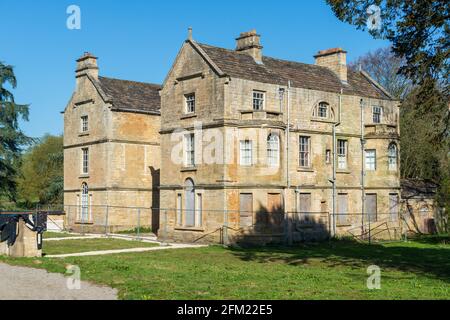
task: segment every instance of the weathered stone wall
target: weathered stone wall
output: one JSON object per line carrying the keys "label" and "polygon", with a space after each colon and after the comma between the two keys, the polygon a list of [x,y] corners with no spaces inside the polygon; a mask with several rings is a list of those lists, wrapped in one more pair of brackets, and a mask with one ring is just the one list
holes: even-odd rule
{"label": "weathered stone wall", "polygon": [[[78,75],[76,89],[64,112],[64,188],[65,192],[64,201],[67,216],[65,220],[66,227],[75,231],[79,230],[97,232],[134,229],[137,225],[138,210],[129,208],[147,208],[139,210],[141,227],[152,227],[156,232],[159,225],[159,215],[150,208],[159,208],[159,196],[158,191],[160,170],[160,116],[142,113],[112,111],[110,104],[105,102],[94,84],[96,74],[85,75]],[[80,222],[81,187],[84,182],[89,186],[89,221]],[[82,148],[89,148],[89,174],[82,174]],[[88,115],[89,125],[89,132],[81,132],[81,117]]]}
{"label": "weathered stone wall", "polygon": [[415,197],[410,199],[404,199],[404,203],[402,205],[402,212],[404,213],[405,223],[405,227],[411,234],[423,233],[425,234],[433,232],[428,224],[430,219],[435,219],[436,204],[434,199],[428,198]]}
{"label": "weathered stone wall", "polygon": [[[347,169],[337,171],[337,193],[348,193],[348,212],[353,214],[346,225],[338,226],[338,233],[346,235],[348,230],[360,225],[362,206],[360,186],[362,165],[361,144],[361,116],[360,99],[364,99],[366,149],[377,149],[377,170],[366,174],[366,193],[376,193],[378,197],[377,205],[380,216],[388,218],[389,210],[389,194],[400,194],[399,171],[388,171],[387,149],[391,142],[398,144],[399,135],[398,120],[398,102],[355,96],[343,95],[340,108],[338,93],[291,88],[290,94],[291,112],[291,127],[289,149],[289,166],[290,190],[286,191],[286,173],[285,130],[287,122],[287,93],[281,102],[278,93],[280,86],[233,78],[229,79],[220,78],[212,72],[210,67],[190,45],[186,44],[181,51],[162,91],[162,146],[161,207],[168,209],[177,209],[177,194],[184,196],[183,183],[188,178],[192,178],[203,195],[203,210],[228,211],[228,226],[234,229],[239,228],[239,193],[253,193],[253,211],[267,209],[268,193],[280,193],[289,212],[295,212],[297,208],[296,193],[312,193],[311,210],[327,218],[332,209],[332,186],[329,181],[332,177],[332,163],[325,160],[326,150],[333,151],[332,130],[334,122],[342,121],[336,130],[336,138],[346,140],[348,144]],[[203,136],[211,130],[217,130],[223,134],[225,148],[230,147],[233,161],[223,164],[198,165],[194,168],[184,168],[182,164],[173,162],[172,151],[179,141],[171,142],[171,134],[174,129],[180,128],[192,130],[195,120],[203,124]],[[178,241],[200,238],[225,225],[224,214],[215,215],[212,223],[204,214],[203,228],[195,231],[195,237],[192,230],[176,230],[176,210],[168,210],[169,223],[165,227],[161,217],[161,228],[167,227],[168,237]],[[270,132],[280,136],[280,166],[274,169],[267,166],[266,138]],[[239,166],[239,141],[247,138],[253,139],[253,158],[256,163],[250,167]],[[299,136],[309,136],[311,145],[311,164],[307,169],[299,166]],[[328,102],[335,117],[328,119],[313,118],[313,110],[321,102]],[[253,111],[252,100],[252,90],[265,91],[265,111]],[[196,114],[184,115],[184,95],[192,92],[196,92]],[[382,124],[372,124],[372,105],[384,106]],[[209,143],[196,141],[196,151],[200,142],[204,149]]]}

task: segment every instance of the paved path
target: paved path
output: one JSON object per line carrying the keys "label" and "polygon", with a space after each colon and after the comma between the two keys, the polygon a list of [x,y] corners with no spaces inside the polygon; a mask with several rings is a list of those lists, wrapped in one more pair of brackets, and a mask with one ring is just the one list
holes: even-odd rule
{"label": "paved path", "polygon": [[152,247],[144,248],[139,248],[123,249],[113,250],[95,251],[79,253],[68,254],[52,255],[46,255],[45,258],[63,258],[74,257],[89,256],[108,255],[113,254],[130,253],[134,253],[152,251],[167,250],[176,249],[195,248],[208,247],[205,245],[201,245],[179,244],[171,244],[167,246]]}
{"label": "paved path", "polygon": [[10,266],[5,264],[0,264],[0,300],[117,300],[117,290],[111,288],[95,285],[82,281],[80,290],[68,290],[67,285],[69,279],[60,274],[55,274],[49,273],[44,270],[30,268]]}

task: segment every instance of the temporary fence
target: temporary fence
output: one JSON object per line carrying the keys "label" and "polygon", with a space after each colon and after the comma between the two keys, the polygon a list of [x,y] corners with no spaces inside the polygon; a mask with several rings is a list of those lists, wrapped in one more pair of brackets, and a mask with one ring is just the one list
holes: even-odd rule
{"label": "temporary fence", "polygon": [[290,243],[309,241],[318,241],[333,238],[350,237],[360,241],[391,241],[405,239],[410,231],[419,230],[427,230],[427,220],[417,222],[417,218],[411,217],[406,212],[392,213],[375,212],[371,213],[339,213],[333,214],[329,212],[285,212],[281,210],[240,211],[224,210],[189,210],[99,205],[63,205],[65,216],[64,223],[64,230],[81,233],[110,234],[130,235],[137,237],[156,234],[160,239],[170,240],[178,234],[191,232],[197,234],[187,240],[191,242],[213,239],[212,242],[228,243],[237,242],[268,242],[272,241]]}

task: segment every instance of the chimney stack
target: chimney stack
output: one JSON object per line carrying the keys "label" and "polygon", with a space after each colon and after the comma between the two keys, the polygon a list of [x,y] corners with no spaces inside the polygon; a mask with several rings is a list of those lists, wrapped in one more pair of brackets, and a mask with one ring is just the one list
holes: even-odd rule
{"label": "chimney stack", "polygon": [[248,32],[241,33],[240,36],[236,39],[237,43],[236,51],[242,52],[247,54],[251,56],[257,64],[262,64],[262,51],[263,47],[260,43],[260,35],[257,34],[256,30],[252,30]]}
{"label": "chimney stack", "polygon": [[93,56],[90,52],[85,52],[82,57],[77,60],[76,78],[78,79],[79,78],[85,75],[89,75],[90,76],[96,80],[98,80],[98,71],[99,69],[97,65],[97,57]]}
{"label": "chimney stack", "polygon": [[347,52],[341,48],[335,48],[326,50],[320,51],[314,56],[316,60],[315,63],[316,65],[326,67],[335,73],[342,83],[347,83],[347,62],[346,56]]}

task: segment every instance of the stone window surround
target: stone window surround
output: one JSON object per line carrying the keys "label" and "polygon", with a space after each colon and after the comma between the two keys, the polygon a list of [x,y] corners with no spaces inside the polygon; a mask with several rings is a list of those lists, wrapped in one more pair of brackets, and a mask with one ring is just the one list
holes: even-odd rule
{"label": "stone window surround", "polygon": [[[337,147],[336,145],[337,151],[337,170],[342,172],[346,172],[348,169],[348,147],[349,143],[347,139],[341,138],[337,140]],[[342,149],[340,143],[344,143],[344,147]],[[340,161],[340,160],[345,159],[345,163]],[[344,153],[341,153],[343,149]]]}
{"label": "stone window surround", "polygon": [[375,124],[381,124],[383,121],[384,107],[379,105],[373,105],[372,108],[372,123]]}
{"label": "stone window surround", "polygon": [[[253,141],[248,139],[244,139],[239,141],[239,162],[240,166],[249,167],[253,166]],[[246,153],[248,154],[244,154],[244,152]]]}
{"label": "stone window surround", "polygon": [[266,93],[265,91],[257,90],[253,90],[252,93],[252,110],[255,111],[262,111],[266,109]]}
{"label": "stone window surround", "polygon": [[[184,204],[185,198],[184,191],[176,193],[176,206],[175,226],[174,230],[179,231],[184,231],[203,232],[205,231],[204,227],[203,206],[204,192],[203,190],[199,190],[194,187],[195,193],[195,197],[194,201],[195,205],[195,210],[200,207],[200,212],[195,211],[195,226],[186,226],[185,223]],[[198,202],[201,201],[201,203]]]}
{"label": "stone window surround", "polygon": [[280,163],[280,138],[278,134],[273,132],[268,134],[267,141],[267,162],[270,167],[279,167]]}
{"label": "stone window surround", "polygon": [[[92,216],[93,194],[91,193],[87,183],[83,182],[81,186],[80,194],[77,194],[77,204],[78,202],[76,219],[75,223],[81,225],[81,224],[86,225],[93,225]],[[85,215],[87,216],[83,218],[83,211],[86,210]]]}
{"label": "stone window surround", "polygon": [[89,133],[89,117],[87,114],[83,114],[80,118],[80,135],[88,135]]}
{"label": "stone window surround", "polygon": [[80,176],[84,177],[89,175],[89,148],[87,147],[83,147],[85,148],[81,148],[81,165]]}
{"label": "stone window surround", "polygon": [[195,168],[195,134],[193,133],[189,133],[184,135],[184,167],[187,168]]}
{"label": "stone window surround", "polygon": [[184,94],[184,101],[185,107],[184,114],[187,115],[191,115],[195,114],[196,110],[196,92],[189,92],[191,93]]}
{"label": "stone window surround", "polygon": [[388,170],[392,172],[396,172],[398,169],[398,148],[396,143],[393,142],[389,144],[388,149]]}
{"label": "stone window surround", "polygon": [[[377,154],[375,149],[366,149],[365,152],[365,158],[364,156],[365,162],[364,160],[365,169],[366,171],[370,171],[373,172],[377,170]],[[369,158],[369,154],[373,154],[373,156],[370,156]],[[372,161],[368,162],[368,160],[372,160],[373,158],[373,163]],[[373,164],[373,168],[372,166]]]}
{"label": "stone window surround", "polygon": [[[334,123],[335,121],[335,108],[331,106],[331,104],[324,100],[318,100],[320,101],[316,103],[313,108],[312,114],[311,121],[329,123]],[[323,117],[319,116],[319,109],[321,105],[326,105],[327,108],[326,115],[327,116]]]}
{"label": "stone window surround", "polygon": [[[298,146],[299,150],[298,148],[299,154],[298,152],[299,158],[298,162],[299,166],[298,171],[308,171],[306,172],[312,171],[311,154],[311,136],[307,135],[299,135]],[[307,157],[306,159],[307,161],[307,165],[302,167],[301,162],[301,152],[306,153]],[[307,146],[308,150],[301,150],[302,137],[307,139]]]}
{"label": "stone window surround", "polygon": [[318,114],[317,114],[319,118],[328,118],[329,112],[329,105],[327,103],[323,102],[320,102],[318,106]]}

